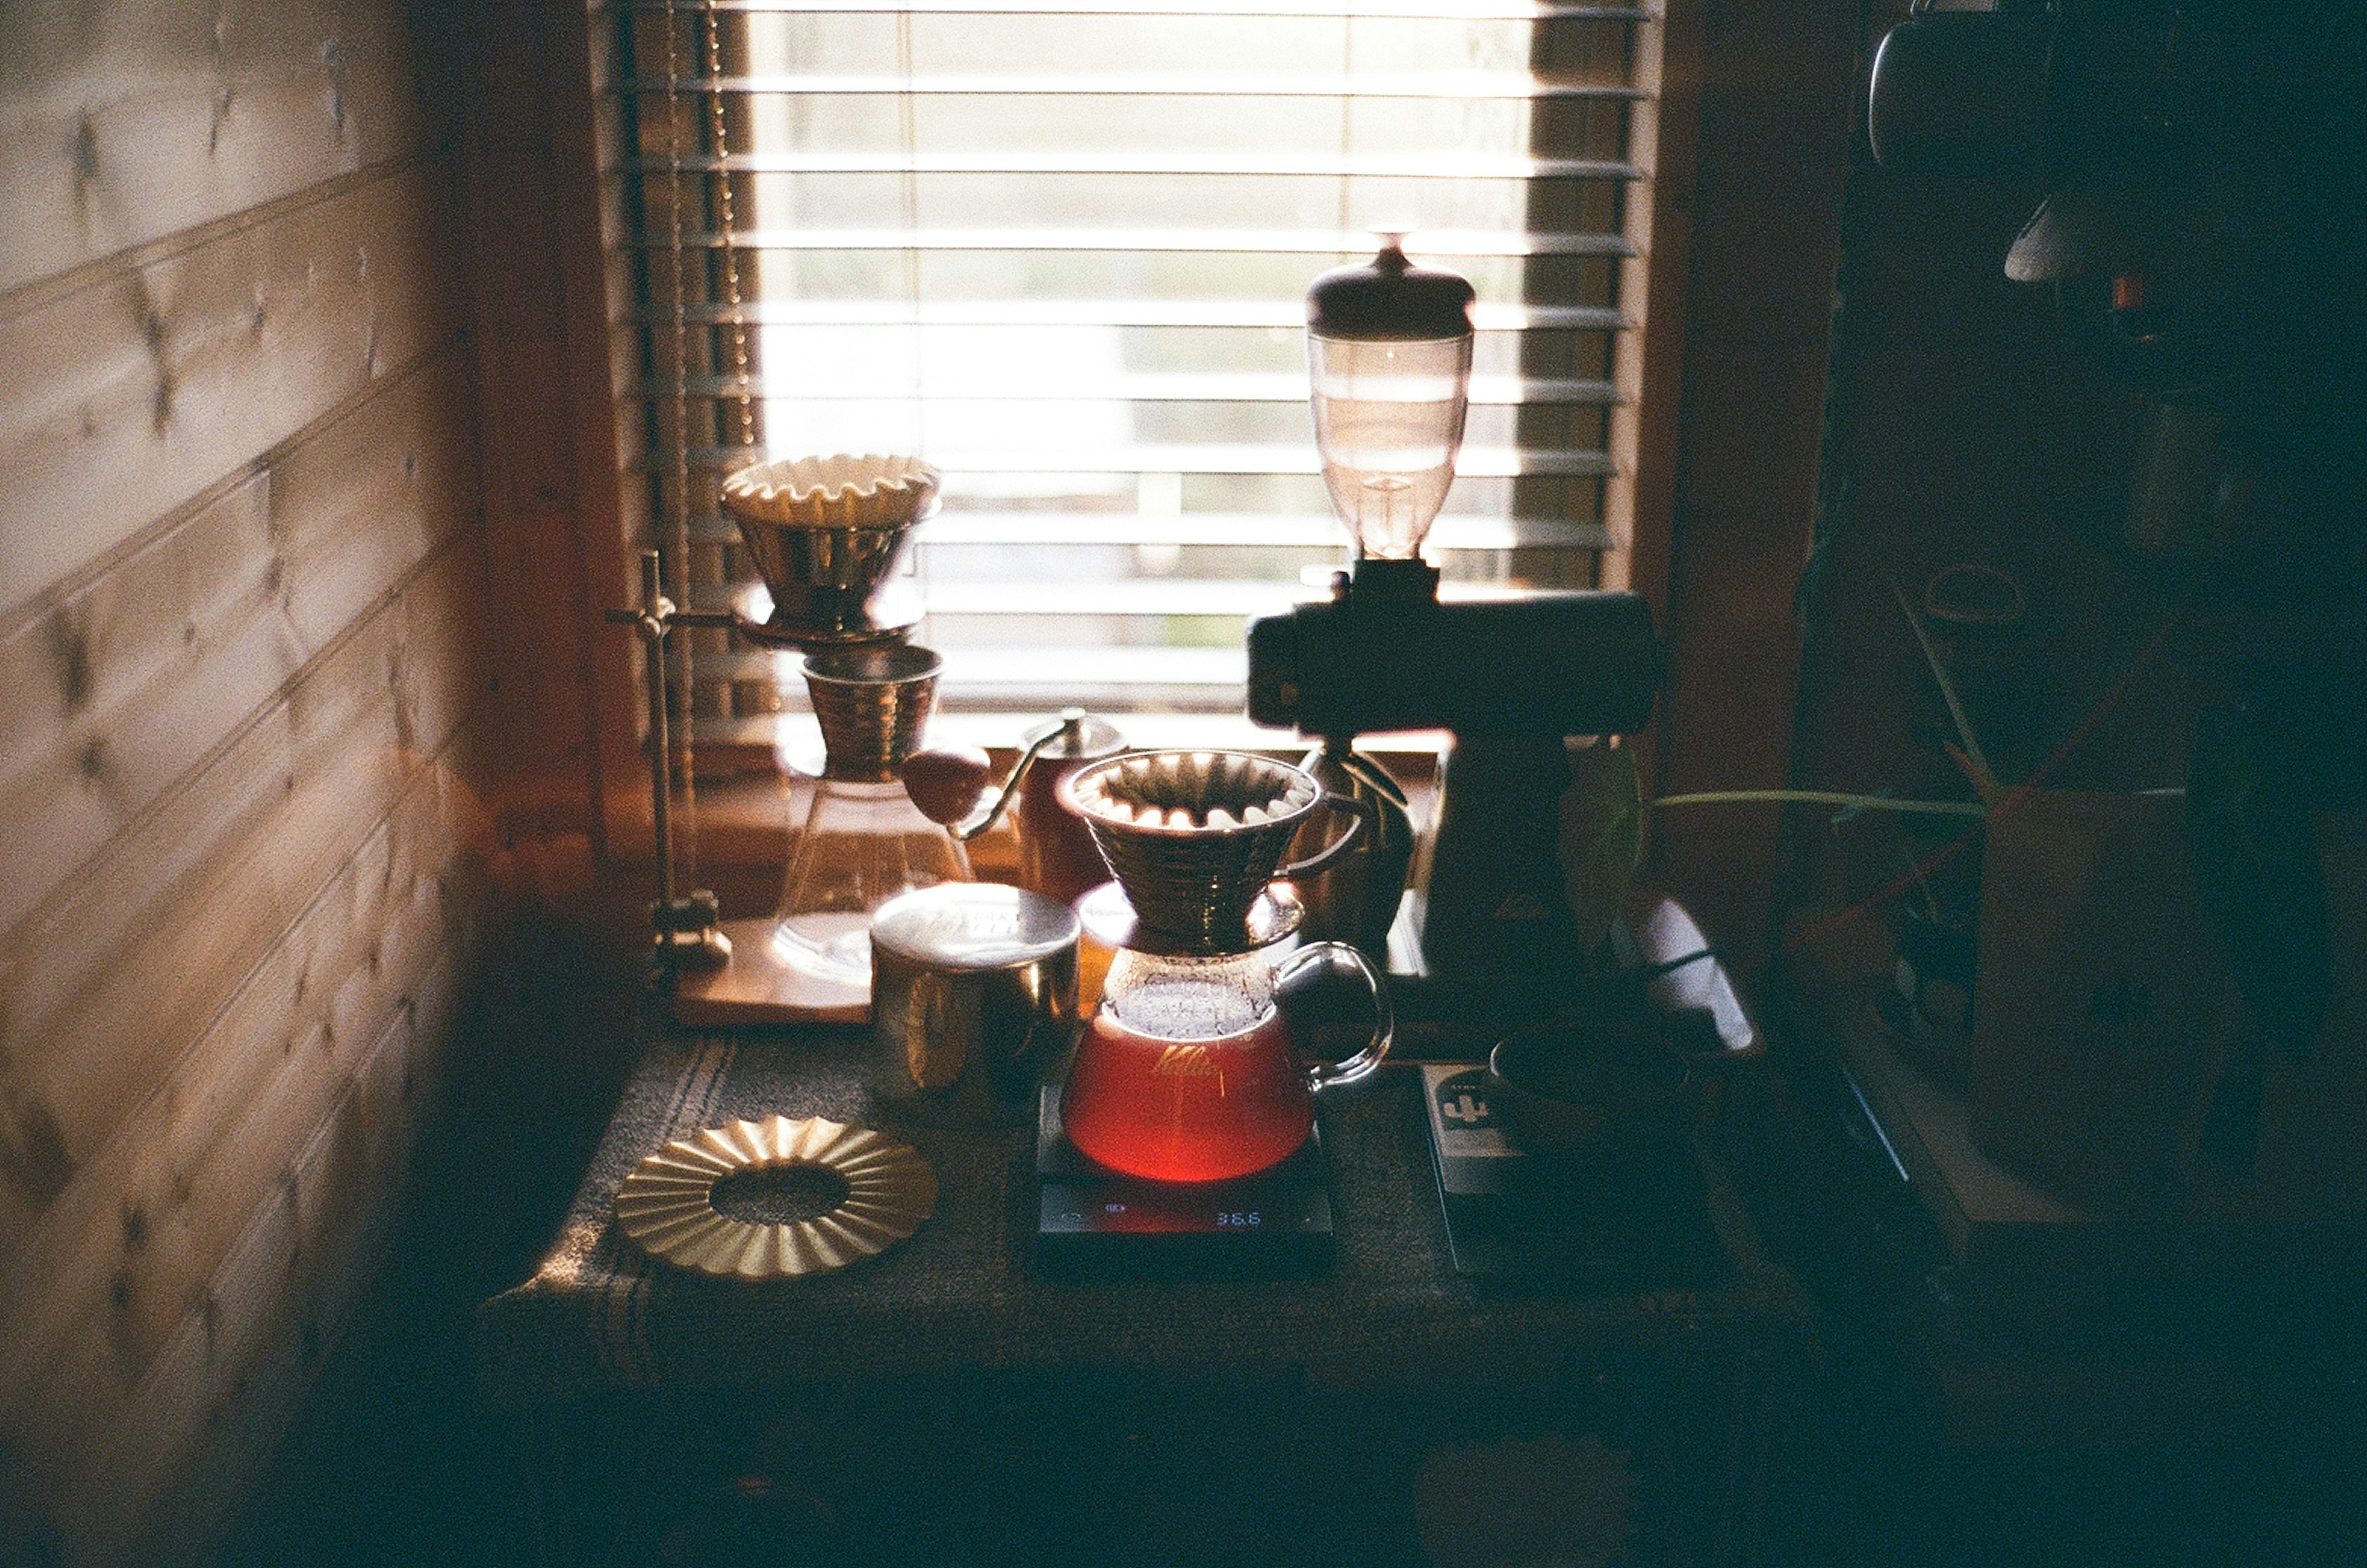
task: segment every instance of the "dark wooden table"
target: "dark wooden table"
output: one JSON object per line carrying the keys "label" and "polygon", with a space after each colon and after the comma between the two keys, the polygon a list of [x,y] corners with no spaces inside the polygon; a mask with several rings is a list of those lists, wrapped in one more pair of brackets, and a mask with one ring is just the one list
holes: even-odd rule
{"label": "dark wooden table", "polygon": [[[1336,1179],[1337,1260],[1311,1279],[1150,1281],[1055,1279],[1032,1267],[1032,1127],[910,1125],[875,1111],[862,1082],[859,1032],[819,1029],[742,1039],[668,1033],[652,1039],[557,1239],[531,1280],[483,1304],[479,1325],[481,1389],[539,1456],[546,1556],[563,1561],[724,1561],[746,1542],[797,1540],[862,1561],[1409,1562],[1488,1562],[1556,1541],[1625,1542],[1635,1562],[1750,1562],[1759,1537],[1767,1456],[1803,1336],[1802,1297],[1765,1254],[1721,1171],[1699,1151],[1699,1207],[1684,1219],[1711,1247],[1641,1247],[1583,1291],[1479,1287],[1452,1272],[1413,1065],[1392,1062],[1367,1083],[1325,1096],[1322,1125]],[[780,1113],[874,1124],[912,1144],[939,1174],[936,1213],[908,1242],[831,1276],[755,1286],[708,1280],[649,1259],[616,1231],[613,1196],[631,1167],[667,1140],[733,1119]]]}

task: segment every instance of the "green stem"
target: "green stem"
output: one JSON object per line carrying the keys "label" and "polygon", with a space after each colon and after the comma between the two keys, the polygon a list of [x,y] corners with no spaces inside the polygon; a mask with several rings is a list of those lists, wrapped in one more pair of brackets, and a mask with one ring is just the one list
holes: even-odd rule
{"label": "green stem", "polygon": [[1974,784],[1985,802],[1994,802],[2001,792],[1993,773],[1989,767],[1948,671],[1920,618],[1894,578],[1887,581],[1924,656],[1942,696],[1971,767]]}
{"label": "green stem", "polygon": [[1806,790],[1736,790],[1691,793],[1662,797],[1651,803],[1655,807],[1687,805],[1779,803],[1818,804],[1900,812],[1976,817],[1984,816],[1987,808],[1977,802],[1942,802],[1908,800],[1838,792]]}

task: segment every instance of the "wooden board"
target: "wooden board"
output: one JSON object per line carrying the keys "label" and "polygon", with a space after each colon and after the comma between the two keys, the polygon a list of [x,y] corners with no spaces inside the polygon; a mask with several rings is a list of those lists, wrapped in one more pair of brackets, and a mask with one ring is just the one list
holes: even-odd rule
{"label": "wooden board", "polygon": [[414,52],[449,62],[453,28],[421,28],[405,0],[64,0],[0,8],[0,364],[34,372],[0,378],[0,1557],[121,1562],[204,1560],[300,1397],[391,1222],[417,1110],[433,1087],[490,894],[487,780],[499,742],[483,668],[486,565],[472,353],[461,337],[457,166],[436,122],[454,100],[420,94]]}
{"label": "wooden board", "polygon": [[[414,1088],[440,1041],[406,1012],[374,1039],[332,1108],[289,1160],[285,1183],[256,1213],[211,1282],[205,1313],[191,1315],[138,1387],[119,1427],[62,1501],[73,1541],[96,1559],[207,1562],[247,1483],[262,1468],[354,1307],[387,1237],[423,1103]],[[449,955],[421,984],[446,1018],[459,965]]]}
{"label": "wooden board", "polygon": [[611,323],[632,307],[629,279],[604,290],[604,267],[630,268],[633,258],[611,254],[602,236],[621,231],[619,183],[595,175],[588,65],[615,26],[613,16],[521,0],[482,0],[465,45],[445,62],[461,111],[470,246],[478,262],[470,279],[489,474],[490,597],[504,608],[491,626],[490,655],[516,716],[515,765],[501,784],[506,828],[518,841],[598,834],[600,757],[592,744],[609,709],[622,707],[627,748],[617,760],[629,781],[635,647],[629,633],[598,624],[598,611],[632,603],[633,587],[616,516],[615,385],[638,376],[638,364],[613,366]]}
{"label": "wooden board", "polygon": [[0,1104],[17,1119],[41,1118],[68,1163],[81,1163],[160,1076],[395,800],[421,759],[441,750],[477,680],[454,669],[470,652],[448,627],[479,573],[470,540],[459,540],[312,666],[217,760],[166,799],[78,879],[74,897],[50,906],[0,952]]}
{"label": "wooden board", "polygon": [[357,408],[343,409],[268,457],[258,471],[150,539],[105,575],[51,601],[0,639],[0,931],[13,926],[270,701],[292,675],[465,522],[473,511],[473,455],[448,411],[466,395],[463,361],[447,350]]}
{"label": "wooden board", "polygon": [[414,89],[405,6],[393,0],[100,0],[78,5],[11,4],[0,13],[0,205],[11,217],[0,229],[0,291],[237,215],[418,149],[425,139]]}
{"label": "wooden board", "polygon": [[403,371],[454,332],[446,223],[449,171],[434,161],[365,182],[186,252],[128,269],[101,267],[73,289],[0,316],[0,364],[46,366],[44,376],[0,379],[0,614],[12,614],[40,592],[97,576],[114,566],[114,555],[158,520],[216,485],[235,483],[241,469],[358,391]]}
{"label": "wooden board", "polygon": [[[439,1044],[450,1026],[450,1000],[428,985],[469,946],[474,908],[450,901],[461,844],[463,803],[442,772],[425,769],[395,814],[323,893],[176,1071],[61,1199],[26,1247],[25,1262],[40,1276],[40,1294],[10,1313],[0,1353],[0,1399],[11,1457],[40,1493],[57,1497],[129,1427],[149,1419],[144,1389],[194,1323],[211,1325],[213,1358],[222,1356],[223,1272],[237,1270],[236,1242],[284,1199],[299,1157],[391,1028]],[[367,1196],[354,1205],[365,1214],[384,1205]]]}
{"label": "wooden board", "polygon": [[192,1308],[253,1193],[267,1190],[306,1130],[317,1124],[384,1018],[410,1011],[407,988],[437,956],[450,918],[431,874],[447,864],[453,847],[436,818],[434,790],[421,786],[332,885],[300,934],[291,932],[290,957],[308,961],[295,977],[311,979],[300,990],[280,964],[267,963],[220,1021],[177,1066],[154,1116],[142,1116],[109,1145],[110,1156],[120,1145],[132,1168],[117,1193],[120,1213],[140,1217],[144,1240],[123,1266],[130,1300],[119,1308],[119,1345],[135,1359],[152,1352]]}
{"label": "wooden board", "polygon": [[806,975],[772,956],[770,941],[774,920],[764,918],[722,921],[721,929],[733,946],[731,959],[722,969],[685,972],[676,982],[673,1011],[677,1021],[689,1029],[810,1022],[866,1023],[870,1016],[867,988],[844,986]]}
{"label": "wooden board", "polygon": [[[1783,785],[1787,771],[1800,641],[1792,600],[1807,556],[1815,514],[1831,302],[1859,39],[1857,12],[1839,7],[1787,8],[1761,1],[1706,9],[1670,25],[1672,50],[1683,27],[1702,28],[1692,186],[1682,235],[1686,265],[1682,387],[1667,388],[1659,412],[1680,412],[1665,571],[1638,559],[1629,581],[1661,602],[1670,668],[1648,763],[1656,794]],[[1752,988],[1770,950],[1778,819],[1774,808],[1713,807],[1655,814],[1650,874],[1695,913],[1744,991]]]}
{"label": "wooden board", "polygon": [[388,811],[425,759],[439,751],[477,685],[468,641],[454,639],[455,607],[481,570],[471,534],[457,540],[315,663],[213,763],[168,797],[81,877],[74,897],[56,903],[0,945],[0,1123],[18,1155],[4,1168],[10,1201],[0,1209],[0,1250],[19,1245],[27,1223],[114,1132],[125,1112],[153,1090],[289,926]]}

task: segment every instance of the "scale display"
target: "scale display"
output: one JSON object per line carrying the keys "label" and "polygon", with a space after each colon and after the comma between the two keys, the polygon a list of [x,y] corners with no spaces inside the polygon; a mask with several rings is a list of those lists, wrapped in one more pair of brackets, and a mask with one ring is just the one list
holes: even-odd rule
{"label": "scale display", "polygon": [[1297,1154],[1273,1169],[1238,1181],[1198,1184],[1153,1182],[1110,1173],[1077,1151],[1061,1132],[1059,1087],[1047,1085],[1040,1091],[1036,1168],[1039,1182],[1035,1251],[1038,1265],[1053,1271],[1200,1275],[1304,1273],[1320,1270],[1332,1259],[1334,1240],[1330,1176],[1318,1129]]}

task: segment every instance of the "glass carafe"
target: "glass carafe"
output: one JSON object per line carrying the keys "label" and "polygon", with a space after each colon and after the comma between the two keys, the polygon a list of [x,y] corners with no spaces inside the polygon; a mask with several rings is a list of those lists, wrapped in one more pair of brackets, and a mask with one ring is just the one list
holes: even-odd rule
{"label": "glass carafe", "polygon": [[972,878],[964,849],[949,831],[920,813],[899,779],[898,768],[917,748],[933,707],[940,659],[927,648],[895,644],[825,649],[805,659],[805,673],[825,743],[826,761],[793,848],[771,942],[776,956],[803,973],[867,992],[870,972],[868,919],[881,903],[909,889]]}
{"label": "glass carafe", "polygon": [[[1084,768],[1062,784],[1064,799],[1084,820],[1136,911],[1136,931],[1113,958],[1100,1003],[1081,1039],[1061,1098],[1063,1127],[1079,1150],[1108,1168],[1154,1180],[1210,1181],[1247,1176],[1282,1162],[1304,1143],[1312,1126],[1314,1093],[1368,1075],[1387,1055],[1393,1029],[1383,979],[1355,949],[1334,942],[1289,950],[1272,914],[1278,907],[1268,884],[1318,871],[1345,852],[1369,819],[1369,807],[1321,790],[1304,771],[1246,753],[1180,752],[1137,753]],[[1305,1065],[1278,999],[1296,978],[1323,965],[1353,967],[1373,992],[1376,1026],[1363,1051],[1344,1063]],[[1300,825],[1324,808],[1355,813],[1346,831],[1317,855],[1287,867],[1278,863]]]}
{"label": "glass carafe", "polygon": [[[1168,1182],[1220,1180],[1253,1174],[1282,1162],[1301,1147],[1313,1125],[1313,1094],[1331,1085],[1355,1081],[1378,1066],[1392,1032],[1382,982],[1359,952],[1344,943],[1322,942],[1285,952],[1279,946],[1235,954],[1179,956],[1123,949],[1114,960],[1100,1004],[1082,1037],[1062,1094],[1062,1123],[1071,1142],[1095,1162],[1127,1174]],[[1378,1020],[1373,1037],[1358,1055],[1342,1063],[1304,1063],[1277,997],[1296,976],[1336,961],[1354,965],[1373,987]]]}

